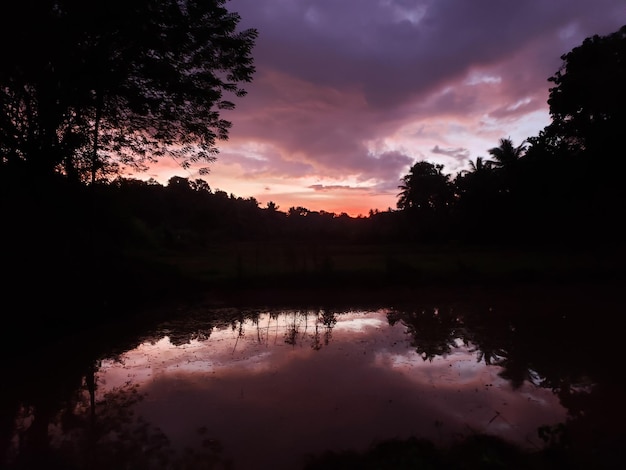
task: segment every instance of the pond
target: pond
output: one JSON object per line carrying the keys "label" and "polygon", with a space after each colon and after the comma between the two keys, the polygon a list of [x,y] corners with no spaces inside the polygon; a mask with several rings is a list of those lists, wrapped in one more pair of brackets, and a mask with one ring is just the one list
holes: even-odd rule
{"label": "pond", "polygon": [[[384,307],[230,308],[197,306],[117,342],[102,343],[84,338],[67,346],[13,362],[13,380],[3,387],[3,454],[6,468],[35,468],[44,461],[46,468],[181,468],[284,469],[365,467],[379,458],[378,468],[411,468],[379,462],[402,461],[402,455],[452,466],[454,458],[463,458],[462,444],[482,438],[479,459],[500,452],[495,461],[511,458],[538,468],[551,460],[560,464],[609,461],[623,436],[616,421],[623,417],[622,388],[614,376],[612,349],[605,341],[618,340],[602,318],[606,311],[596,303],[585,303],[584,311],[595,314],[593,326],[582,315],[580,303],[544,302],[530,306],[510,298],[508,303],[462,302],[435,305],[414,302]],[[393,455],[382,455],[380,450],[394,443]]]}

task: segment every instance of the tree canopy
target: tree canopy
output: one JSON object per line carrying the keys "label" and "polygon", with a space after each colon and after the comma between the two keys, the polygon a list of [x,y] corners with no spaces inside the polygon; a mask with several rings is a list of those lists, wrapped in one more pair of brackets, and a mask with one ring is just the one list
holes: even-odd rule
{"label": "tree canopy", "polygon": [[605,153],[604,158],[614,156],[616,150],[623,149],[622,136],[623,130],[626,125],[626,59],[626,25],[617,31],[605,36],[595,35],[584,40],[582,44],[561,57],[563,64],[559,71],[548,80],[555,84],[549,91],[548,103],[553,121],[547,130],[549,135],[565,142],[570,152]]}
{"label": "tree canopy", "polygon": [[220,111],[235,107],[228,95],[239,97],[246,93],[242,85],[252,79],[254,68],[251,53],[258,32],[252,29],[237,31],[240,16],[225,9],[226,0],[139,0],[131,2],[119,0],[24,0],[20,2],[4,2],[0,8],[0,166],[27,164],[29,169],[45,173],[58,172],[83,180],[93,180],[120,164],[140,167],[165,155],[176,157],[183,167],[199,161],[211,162],[216,152],[215,141],[227,138],[231,123],[220,116]]}
{"label": "tree canopy", "polygon": [[509,138],[501,138],[499,141],[499,145],[488,150],[488,153],[495,159],[489,163],[497,168],[509,169],[513,165],[523,156],[525,149],[525,143],[523,143],[518,146],[514,146],[513,141]]}
{"label": "tree canopy", "polygon": [[449,184],[449,175],[443,174],[443,165],[439,164],[436,165],[426,161],[418,161],[410,168],[409,173],[402,178],[402,183],[399,187],[401,190],[397,204],[399,209],[408,209],[420,211],[436,211],[444,209],[449,204],[452,193]]}

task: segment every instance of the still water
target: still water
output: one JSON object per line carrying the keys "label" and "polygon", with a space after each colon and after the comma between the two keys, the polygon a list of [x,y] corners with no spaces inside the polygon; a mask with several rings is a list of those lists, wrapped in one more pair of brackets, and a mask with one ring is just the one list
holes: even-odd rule
{"label": "still water", "polygon": [[[549,320],[508,315],[485,306],[477,309],[430,306],[415,308],[337,309],[208,309],[177,317],[104,352],[93,350],[68,368],[49,362],[54,358],[40,358],[40,381],[12,392],[13,426],[5,432],[4,459],[7,468],[26,468],[32,462],[45,461],[47,468],[178,468],[299,469],[329,451],[363,453],[380,442],[418,437],[443,447],[475,435],[492,435],[529,452],[541,451],[561,434],[542,434],[541,430],[554,430],[564,423],[576,424],[583,421],[580,402],[595,396],[601,375],[594,377],[589,365],[595,360],[582,342],[569,341],[584,324],[569,321],[565,312],[553,313]],[[611,437],[607,419],[602,430]]]}
{"label": "still water", "polygon": [[165,433],[174,447],[183,448],[201,437],[221,444],[224,456],[237,468],[295,468],[302,455],[320,453],[327,449],[364,449],[375,440],[416,435],[438,440],[475,432],[492,432],[525,445],[538,446],[537,427],[564,420],[565,412],[552,393],[527,381],[515,391],[508,381],[498,376],[501,368],[477,361],[477,353],[459,338],[451,342],[450,353],[424,361],[411,345],[403,324],[389,325],[386,311],[342,313],[325,323],[323,313],[302,312],[266,313],[231,328],[214,329],[206,340],[192,340],[188,344],[174,345],[167,336],[154,343],[144,343],[114,360],[104,360],[97,376],[100,394],[127,386],[137,386],[144,399],[137,406],[137,413]]}

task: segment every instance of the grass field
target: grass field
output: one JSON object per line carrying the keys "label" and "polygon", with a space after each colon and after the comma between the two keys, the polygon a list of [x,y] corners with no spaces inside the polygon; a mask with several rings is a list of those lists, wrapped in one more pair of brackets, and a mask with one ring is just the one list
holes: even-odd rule
{"label": "grass field", "polygon": [[177,269],[188,278],[201,282],[225,284],[252,282],[257,284],[314,282],[332,284],[370,281],[380,283],[426,283],[517,282],[615,279],[623,276],[626,254],[623,250],[521,249],[503,249],[474,247],[401,245],[325,244],[309,242],[280,243],[261,242],[257,243],[221,243],[190,252],[162,253],[157,260]]}

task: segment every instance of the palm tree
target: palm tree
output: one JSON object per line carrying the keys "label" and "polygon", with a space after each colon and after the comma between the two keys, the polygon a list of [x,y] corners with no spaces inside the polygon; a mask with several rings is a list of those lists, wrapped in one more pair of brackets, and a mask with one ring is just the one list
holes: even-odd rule
{"label": "palm tree", "polygon": [[398,187],[401,191],[398,195],[399,199],[397,203],[398,208],[404,210],[409,209],[423,211],[438,211],[446,208],[450,202],[453,193],[449,179],[449,175],[443,173],[443,164],[435,164],[425,161],[418,161],[410,168],[409,173],[402,178],[402,184]]}
{"label": "palm tree", "polygon": [[490,161],[491,160],[486,160],[482,157],[477,157],[475,162],[471,161],[469,162],[471,173],[481,173],[487,171],[491,169],[494,162]]}
{"label": "palm tree", "polygon": [[523,141],[519,146],[515,147],[511,138],[501,138],[499,142],[499,146],[489,149],[488,152],[495,160],[490,161],[490,164],[497,168],[509,168],[523,156],[526,150],[526,141]]}

